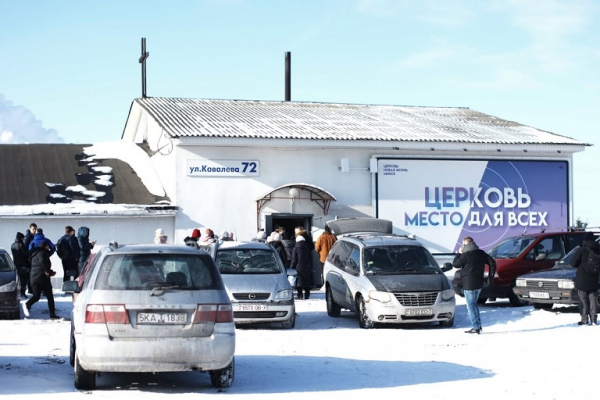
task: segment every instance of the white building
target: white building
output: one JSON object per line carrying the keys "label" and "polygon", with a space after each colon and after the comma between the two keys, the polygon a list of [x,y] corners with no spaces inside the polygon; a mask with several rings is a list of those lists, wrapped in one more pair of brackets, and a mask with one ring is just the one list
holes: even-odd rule
{"label": "white building", "polygon": [[525,231],[533,227],[545,229],[566,229],[572,220],[572,153],[584,150],[586,143],[463,108],[407,107],[317,103],[143,98],[133,100],[122,139],[148,148],[151,163],[159,176],[167,196],[178,209],[170,235],[177,244],[195,228],[211,227],[217,235],[224,230],[233,232],[237,239],[248,240],[261,228],[269,232],[277,225],[292,227],[301,225],[315,233],[327,220],[345,217],[377,216],[392,219],[396,231],[416,233],[433,251],[451,251],[460,236],[470,232],[488,237],[483,245],[490,245],[510,232]]}

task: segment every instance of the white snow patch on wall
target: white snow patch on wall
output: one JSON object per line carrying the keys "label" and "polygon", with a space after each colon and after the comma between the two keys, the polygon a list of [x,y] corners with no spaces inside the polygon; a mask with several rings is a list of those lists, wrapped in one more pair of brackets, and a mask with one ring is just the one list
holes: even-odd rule
{"label": "white snow patch on wall", "polygon": [[[165,192],[158,178],[157,173],[153,168],[148,155],[138,146],[135,143],[123,141],[114,141],[95,144],[89,147],[84,148],[84,153],[93,159],[118,159],[130,165],[130,166],[140,178],[142,182],[151,194],[158,196],[165,196]],[[103,167],[94,167],[98,169]],[[102,169],[98,171],[104,172]]]}

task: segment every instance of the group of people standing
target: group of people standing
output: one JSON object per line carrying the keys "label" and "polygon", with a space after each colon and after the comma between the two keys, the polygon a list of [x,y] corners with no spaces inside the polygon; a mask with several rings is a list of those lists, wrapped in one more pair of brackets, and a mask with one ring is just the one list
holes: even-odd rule
{"label": "group of people standing", "polygon": [[286,267],[297,270],[296,283],[297,299],[309,299],[311,287],[315,284],[314,270],[312,259],[312,251],[316,251],[319,255],[319,261],[321,265],[321,272],[323,269],[323,265],[330,250],[335,242],[335,238],[332,234],[328,226],[325,226],[325,230],[318,239],[314,243],[311,235],[302,227],[295,228],[293,237],[288,237],[284,227],[277,227],[267,238],[264,230],[260,230],[254,240],[265,241],[277,250]]}
{"label": "group of people standing", "polygon": [[31,307],[41,298],[42,292],[47,299],[51,319],[59,318],[56,314],[52,290],[51,279],[56,273],[52,268],[50,257],[56,252],[61,260],[64,274],[63,281],[77,277],[86,260],[89,256],[95,243],[89,241],[89,227],[80,227],[76,235],[75,230],[70,226],[65,226],[65,234],[57,241],[56,245],[44,235],[43,229],[32,223],[25,234],[17,232],[15,241],[11,246],[13,260],[18,270],[21,286],[21,297],[27,298],[26,290],[33,296],[23,303],[23,313],[28,317]]}

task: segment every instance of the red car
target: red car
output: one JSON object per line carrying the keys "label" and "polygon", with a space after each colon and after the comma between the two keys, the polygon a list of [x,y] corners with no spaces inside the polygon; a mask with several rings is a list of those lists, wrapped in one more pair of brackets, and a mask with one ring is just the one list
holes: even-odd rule
{"label": "red car", "polygon": [[[489,299],[508,298],[512,306],[522,306],[528,304],[516,295],[513,289],[518,276],[533,272],[552,268],[558,260],[562,258],[571,250],[582,243],[586,231],[576,231],[574,232],[550,232],[530,234],[526,234],[505,239],[487,253],[496,260],[497,267],[492,286],[487,285],[483,287],[479,300],[480,305],[484,303]],[[456,294],[463,296],[461,273],[459,269],[455,274],[453,281],[453,286]]]}

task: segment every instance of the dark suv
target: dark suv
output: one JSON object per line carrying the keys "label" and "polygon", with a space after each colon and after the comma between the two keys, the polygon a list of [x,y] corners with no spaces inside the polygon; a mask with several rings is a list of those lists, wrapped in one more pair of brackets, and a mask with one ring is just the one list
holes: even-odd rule
{"label": "dark suv", "polygon": [[[487,285],[483,287],[479,300],[480,303],[485,303],[487,299],[508,298],[512,306],[522,306],[528,304],[517,296],[513,290],[517,277],[531,272],[550,269],[571,250],[580,245],[586,232],[582,231],[575,232],[549,232],[530,234],[526,234],[505,239],[487,253],[496,260],[497,266],[496,273],[493,279],[493,286]],[[453,284],[454,290],[458,295],[463,296],[462,281],[460,270],[454,274]]]}

